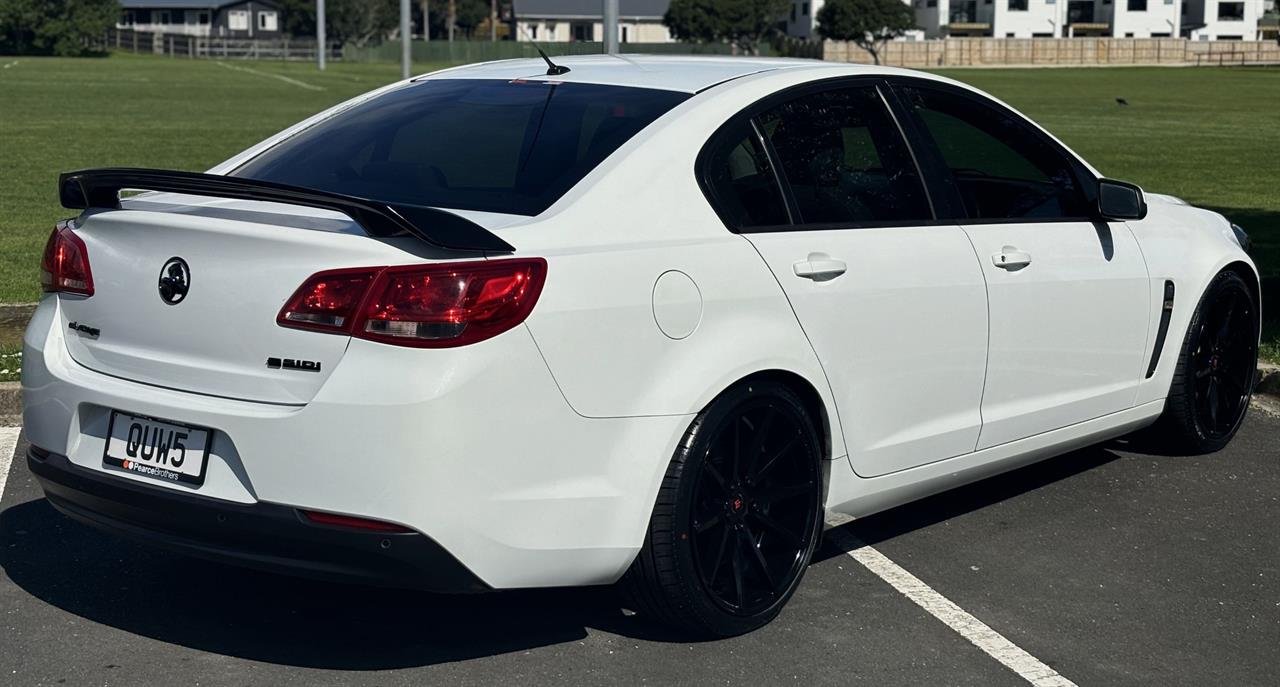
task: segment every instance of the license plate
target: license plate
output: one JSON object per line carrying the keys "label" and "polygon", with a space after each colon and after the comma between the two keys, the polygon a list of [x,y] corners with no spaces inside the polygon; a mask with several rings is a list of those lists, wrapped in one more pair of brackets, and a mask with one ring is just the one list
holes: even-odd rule
{"label": "license plate", "polygon": [[104,465],[115,466],[146,477],[169,482],[179,482],[198,486],[203,484],[212,432],[208,429],[112,410],[103,461]]}

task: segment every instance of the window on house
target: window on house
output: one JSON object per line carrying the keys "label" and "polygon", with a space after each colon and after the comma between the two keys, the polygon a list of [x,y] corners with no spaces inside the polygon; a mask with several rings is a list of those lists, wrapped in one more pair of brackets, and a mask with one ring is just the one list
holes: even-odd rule
{"label": "window on house", "polygon": [[527,29],[529,33],[529,36],[531,39],[536,41],[538,37],[538,29],[539,27],[536,23],[531,25],[527,25]]}
{"label": "window on house", "polygon": [[228,29],[235,31],[247,31],[249,28],[249,12],[241,10],[237,10],[228,12]]}
{"label": "window on house", "polygon": [[123,26],[130,26],[134,25],[134,14],[132,10],[127,10],[123,12],[121,17],[118,23]]}
{"label": "window on house", "polygon": [[197,23],[200,25],[206,25],[210,24],[210,16],[209,12],[205,11],[201,11],[197,13]]}
{"label": "window on house", "polygon": [[155,18],[154,23],[161,25],[168,25],[172,23],[170,11],[166,10],[159,10],[155,12]]}
{"label": "window on house", "polygon": [[788,102],[758,117],[761,127],[777,154],[777,161],[800,216],[796,222],[806,224],[862,225],[889,222],[928,221],[932,218],[921,180],[904,141],[874,87],[854,87],[813,93]]}
{"label": "window on house", "polygon": [[257,26],[260,31],[269,31],[273,32],[278,30],[278,16],[276,12],[272,11],[260,11],[257,15]]}
{"label": "window on house", "polygon": [[1033,32],[1032,37],[1035,38],[1052,38],[1056,36],[1051,32]]}
{"label": "window on house", "polygon": [[134,23],[144,25],[151,23],[152,13],[150,9],[136,9],[134,12]]}
{"label": "window on house", "polygon": [[937,0],[927,0],[926,5],[926,6],[930,8],[934,8],[937,7]]}
{"label": "window on house", "polygon": [[1010,11],[1027,11],[1028,9],[1029,0],[1008,0],[1008,5],[1007,9]]}
{"label": "window on house", "polygon": [[1225,41],[1239,41],[1243,39],[1243,37],[1239,35],[1219,35],[1216,40]]}
{"label": "window on house", "polygon": [[809,16],[809,12],[810,6],[808,2],[802,4],[802,12],[803,16]]}
{"label": "window on house", "polygon": [[1147,9],[1147,0],[1127,0],[1127,9],[1131,12],[1145,12]]}
{"label": "window on house", "polygon": [[1167,32],[1153,32],[1151,35],[1152,38],[1167,38],[1171,37],[1171,33]]}
{"label": "window on house", "polygon": [[797,7],[794,3],[790,9],[790,22],[792,23],[796,22],[797,16]]}
{"label": "window on house", "polygon": [[[1244,17],[1244,2],[1220,2],[1218,5],[1218,19],[1222,21],[1243,21]],[[1226,39],[1223,36],[1219,39]]]}
{"label": "window on house", "polygon": [[1132,38],[1136,35],[1132,32],[1126,32],[1124,37],[1127,38]]}
{"label": "window on house", "polygon": [[583,42],[594,41],[594,24],[586,23],[575,23],[571,25],[571,35],[573,41]]}
{"label": "window on house", "polygon": [[629,38],[628,31],[629,27],[624,26],[620,28],[620,42],[625,43],[629,42]]}

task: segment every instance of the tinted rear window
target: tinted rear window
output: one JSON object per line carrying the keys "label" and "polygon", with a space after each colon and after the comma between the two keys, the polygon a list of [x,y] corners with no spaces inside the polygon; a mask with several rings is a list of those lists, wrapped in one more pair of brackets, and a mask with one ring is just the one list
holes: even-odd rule
{"label": "tinted rear window", "polygon": [[636,133],[689,96],[678,92],[602,85],[491,80],[427,80],[367,101],[309,128],[271,148],[234,171],[233,175],[391,202],[526,215],[539,214]]}

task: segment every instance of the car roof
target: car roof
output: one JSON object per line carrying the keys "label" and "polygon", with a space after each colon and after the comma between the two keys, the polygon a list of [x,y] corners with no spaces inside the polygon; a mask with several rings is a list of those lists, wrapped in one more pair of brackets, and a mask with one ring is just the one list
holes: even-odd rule
{"label": "car roof", "polygon": [[472,78],[537,80],[570,83],[586,83],[657,89],[696,93],[723,82],[756,73],[787,69],[827,69],[844,74],[875,74],[906,73],[906,70],[804,59],[716,56],[624,55],[593,55],[559,56],[551,58],[555,64],[567,67],[571,70],[563,75],[546,75],[547,67],[541,58],[505,60],[468,65],[423,75],[420,79]]}

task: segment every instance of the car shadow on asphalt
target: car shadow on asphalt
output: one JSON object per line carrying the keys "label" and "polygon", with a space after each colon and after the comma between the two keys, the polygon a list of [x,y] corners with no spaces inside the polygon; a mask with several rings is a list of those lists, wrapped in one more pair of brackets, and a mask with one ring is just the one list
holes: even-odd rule
{"label": "car shadow on asphalt", "polygon": [[[531,590],[472,595],[446,595],[335,584],[261,572],[175,555],[96,531],[60,515],[43,498],[15,505],[0,513],[0,565],[15,584],[38,599],[77,616],[127,632],[207,652],[290,666],[353,670],[371,670],[416,667],[529,650],[584,639],[590,628],[645,641],[686,642],[690,639],[625,611],[610,588]],[[1117,460],[1119,456],[1106,446],[1081,450],[855,521],[843,527],[865,543],[873,544],[991,505]],[[816,552],[814,564],[845,553],[828,541]]]}

